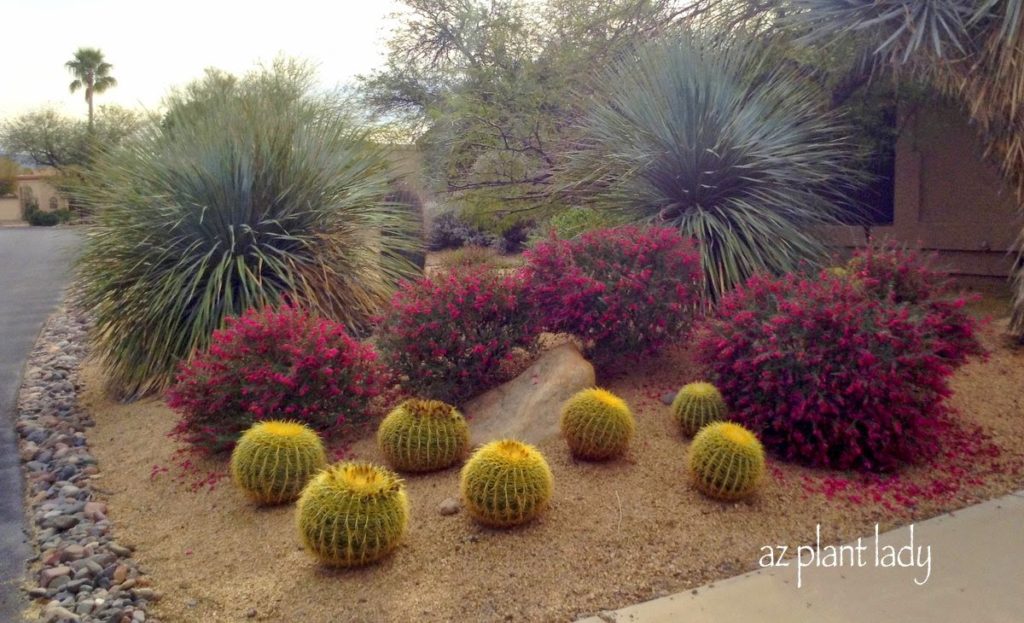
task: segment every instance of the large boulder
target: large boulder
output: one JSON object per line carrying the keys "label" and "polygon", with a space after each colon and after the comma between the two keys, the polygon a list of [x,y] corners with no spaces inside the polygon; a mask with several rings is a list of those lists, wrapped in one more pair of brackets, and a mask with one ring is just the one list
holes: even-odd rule
{"label": "large boulder", "polygon": [[566,343],[544,352],[539,359],[516,378],[477,397],[465,405],[464,410],[469,419],[472,442],[476,444],[509,437],[530,443],[538,443],[559,433],[560,410],[563,402],[580,390],[595,386],[596,382],[594,368],[573,344]]}

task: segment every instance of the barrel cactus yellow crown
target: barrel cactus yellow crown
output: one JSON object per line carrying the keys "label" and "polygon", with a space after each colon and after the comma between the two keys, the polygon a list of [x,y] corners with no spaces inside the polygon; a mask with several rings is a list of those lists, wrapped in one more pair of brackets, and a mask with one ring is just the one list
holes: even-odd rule
{"label": "barrel cactus yellow crown", "polygon": [[330,566],[351,567],[369,564],[386,556],[398,546],[408,527],[409,504],[404,485],[397,475],[386,469],[366,462],[344,462],[329,467],[318,474],[303,491],[298,503],[297,522],[300,537],[307,550],[323,564]]}
{"label": "barrel cactus yellow crown", "polygon": [[689,467],[695,486],[706,495],[723,500],[737,500],[752,494],[759,486],[763,478],[765,463],[763,447],[755,435],[740,425],[729,422],[716,422],[703,427],[693,441],[690,448]]}
{"label": "barrel cactus yellow crown", "polygon": [[425,472],[448,468],[465,457],[469,442],[468,426],[462,414],[452,405],[436,400],[411,399],[404,402],[388,414],[378,428],[377,439],[380,450],[391,467],[401,472]]}
{"label": "barrel cactus yellow crown", "polygon": [[575,394],[563,405],[560,424],[562,433],[574,457],[589,460],[607,460],[621,455],[628,447],[631,440],[635,433],[635,420],[626,402],[615,394],[603,389],[594,388],[583,390]]}
{"label": "barrel cactus yellow crown", "polygon": [[727,414],[727,406],[718,389],[711,383],[701,381],[688,384],[682,387],[677,394],[671,406],[673,415],[686,436],[692,437],[703,427],[712,422],[724,420]]}
{"label": "barrel cactus yellow crown", "polygon": [[252,499],[263,504],[275,504],[292,501],[297,498],[311,477],[326,465],[325,451],[322,443],[315,431],[297,422],[277,421],[263,421],[255,424],[241,436],[231,456],[230,467],[233,480]]}
{"label": "barrel cactus yellow crown", "polygon": [[488,443],[476,451],[466,463],[461,473],[461,491],[465,506],[470,515],[479,522],[492,527],[509,527],[529,522],[544,512],[549,504],[553,489],[553,476],[543,455],[533,446],[515,440],[507,439]]}

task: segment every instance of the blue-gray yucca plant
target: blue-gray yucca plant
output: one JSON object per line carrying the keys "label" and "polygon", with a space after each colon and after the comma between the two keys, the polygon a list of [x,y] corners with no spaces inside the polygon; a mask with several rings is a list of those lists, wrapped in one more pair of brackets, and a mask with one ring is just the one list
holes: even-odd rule
{"label": "blue-gray yucca plant", "polygon": [[94,315],[96,348],[109,373],[111,388],[127,398],[163,388],[172,378],[177,364],[205,345],[226,316],[287,300],[359,329],[388,297],[397,281],[412,274],[413,266],[401,256],[413,247],[408,209],[385,199],[393,191],[386,152],[372,143],[335,98],[310,94],[308,74],[292,65],[276,65],[241,82],[207,80],[207,85],[171,100],[171,112],[129,145],[100,157],[84,195],[97,211],[78,270],[83,304]]}
{"label": "blue-gray yucca plant", "polygon": [[700,243],[708,295],[713,298],[759,271],[784,272],[822,257],[825,250],[811,226],[836,222],[838,200],[859,184],[855,152],[838,117],[822,109],[820,91],[787,65],[769,66],[762,49],[754,43],[711,44],[689,36],[653,42],[607,69],[596,82],[597,92],[582,122],[580,148],[570,158],[570,174],[598,208],[611,210],[618,219],[644,220],[675,227]]}

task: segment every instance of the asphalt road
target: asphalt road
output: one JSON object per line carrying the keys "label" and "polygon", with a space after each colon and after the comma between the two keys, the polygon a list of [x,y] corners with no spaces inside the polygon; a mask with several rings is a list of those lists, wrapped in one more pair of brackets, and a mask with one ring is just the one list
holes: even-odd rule
{"label": "asphalt road", "polygon": [[13,425],[17,394],[27,358],[46,318],[56,307],[70,278],[70,266],[80,243],[80,235],[72,229],[26,228],[0,228],[0,621],[13,622],[20,620],[24,602],[19,586],[24,576],[25,562],[30,550],[23,529],[25,525],[20,467]]}

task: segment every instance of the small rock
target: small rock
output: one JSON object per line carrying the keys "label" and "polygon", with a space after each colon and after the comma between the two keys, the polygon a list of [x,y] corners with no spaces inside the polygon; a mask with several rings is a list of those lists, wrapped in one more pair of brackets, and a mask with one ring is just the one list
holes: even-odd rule
{"label": "small rock", "polygon": [[85,587],[89,585],[89,578],[81,578],[70,581],[61,588],[66,591],[73,593],[77,593]]}
{"label": "small rock", "polygon": [[458,513],[460,509],[460,504],[457,499],[449,497],[441,502],[438,507],[438,512],[443,516],[452,515]]}
{"label": "small rock", "polygon": [[59,515],[51,518],[48,521],[49,525],[62,531],[66,531],[79,523],[79,519],[73,516],[65,515]]}
{"label": "small rock", "polygon": [[85,504],[83,511],[86,518],[96,521],[98,520],[105,519],[107,510],[106,504],[101,502],[91,501]]}
{"label": "small rock", "polygon": [[76,560],[81,558],[85,555],[85,550],[84,546],[77,544],[73,544],[65,547],[61,555],[61,560],[63,561]]}
{"label": "small rock", "polygon": [[118,556],[127,557],[131,555],[131,551],[129,548],[122,546],[112,540],[107,546],[109,550]]}
{"label": "small rock", "polygon": [[124,565],[117,565],[112,575],[113,582],[116,584],[120,584],[124,582],[127,577],[128,571],[128,567]]}
{"label": "small rock", "polygon": [[60,566],[47,568],[42,571],[40,575],[40,587],[49,588],[51,584],[59,578],[64,577],[64,583],[70,580],[71,569],[61,564]]}
{"label": "small rock", "polygon": [[247,611],[245,615],[248,618],[255,618],[257,614],[257,610],[252,608],[248,610]]}
{"label": "small rock", "polygon": [[669,392],[665,392],[661,398],[661,402],[666,405],[670,405],[673,403],[677,393]]}
{"label": "small rock", "polygon": [[139,598],[154,602],[159,601],[162,596],[160,592],[150,588],[140,588],[135,590],[135,593]]}
{"label": "small rock", "polygon": [[76,622],[80,621],[80,616],[59,605],[54,605],[52,606],[48,606],[45,611],[45,621],[53,623],[71,621]]}

